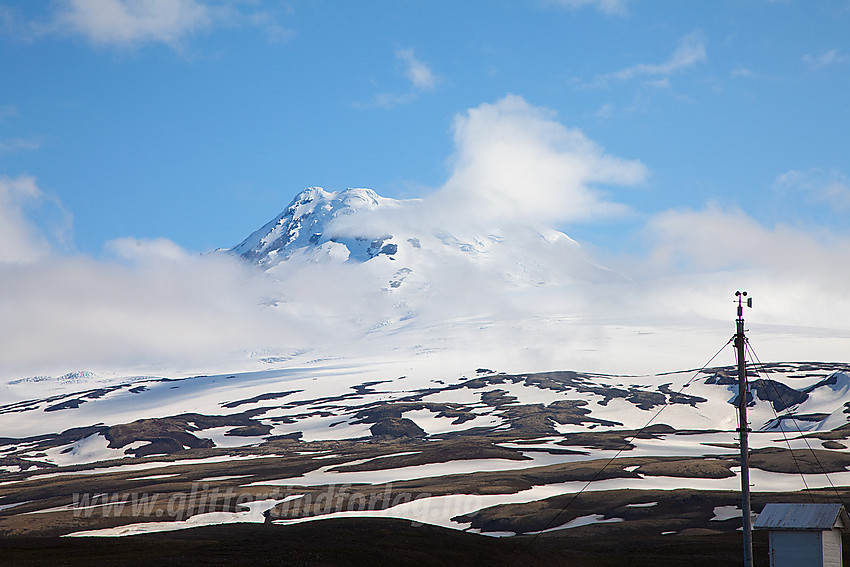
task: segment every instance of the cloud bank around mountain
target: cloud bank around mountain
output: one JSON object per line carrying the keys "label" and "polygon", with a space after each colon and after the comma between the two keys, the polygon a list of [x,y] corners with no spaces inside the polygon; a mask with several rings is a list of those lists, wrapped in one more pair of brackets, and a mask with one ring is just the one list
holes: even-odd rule
{"label": "cloud bank around mountain", "polygon": [[[618,276],[602,283],[578,276],[565,285],[530,286],[507,293],[497,280],[499,265],[480,271],[450,260],[432,267],[417,296],[388,293],[375,273],[355,264],[284,265],[269,275],[224,254],[195,254],[166,239],[143,241],[128,237],[108,242],[100,259],[65,253],[31,217],[30,208],[45,198],[35,178],[0,178],[0,319],[5,324],[0,349],[0,380],[81,369],[192,372],[238,369],[265,356],[314,351],[322,356],[373,349],[388,356],[445,356],[447,360],[489,351],[517,371],[558,367],[600,371],[656,371],[698,366],[713,333],[723,337],[734,312],[731,302],[735,289],[746,289],[757,299],[753,319],[773,328],[774,341],[761,358],[793,357],[845,359],[850,332],[850,266],[850,240],[845,236],[786,226],[765,227],[739,209],[708,205],[700,210],[669,209],[650,213],[642,234],[647,245],[645,254],[603,259]],[[348,216],[349,228],[363,222],[377,230],[405,226],[434,233],[446,228],[474,236],[499,227],[521,239],[547,224],[562,221],[610,219],[630,212],[614,193],[651,182],[647,167],[636,159],[611,156],[579,130],[567,128],[553,114],[514,95],[462,112],[454,121],[455,147],[446,184],[420,199],[405,201],[391,214]],[[568,274],[579,266],[602,262],[576,247],[576,255],[564,256],[562,247],[558,257],[534,257],[535,264]]]}

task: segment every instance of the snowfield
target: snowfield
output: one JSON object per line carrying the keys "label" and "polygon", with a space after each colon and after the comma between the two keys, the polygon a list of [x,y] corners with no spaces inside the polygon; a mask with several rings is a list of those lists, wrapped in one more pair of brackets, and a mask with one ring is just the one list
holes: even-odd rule
{"label": "snowfield", "polygon": [[[654,319],[653,307],[625,318],[612,318],[631,283],[594,262],[567,236],[551,229],[514,226],[484,229],[465,223],[443,231],[417,221],[418,202],[386,199],[365,188],[334,192],[311,188],[299,194],[283,212],[230,251],[217,251],[215,258],[241,258],[262,270],[266,292],[259,309],[300,339],[276,345],[277,334],[251,352],[193,373],[185,367],[127,372],[109,368],[8,379],[0,387],[0,534],[123,535],[232,522],[294,523],[333,517],[392,517],[492,535],[643,526],[660,534],[687,529],[734,530],[739,475],[735,372],[731,352],[707,359],[732,334],[728,325],[683,311],[677,324]],[[850,364],[825,362],[782,362],[748,367],[752,492],[767,495],[808,490],[810,499],[835,497],[850,486]],[[764,343],[790,358],[819,342],[815,329],[801,337],[768,326]],[[674,363],[691,370],[656,373]]]}
{"label": "snowfield", "polygon": [[[149,378],[79,391],[0,406],[0,426],[15,436],[0,439],[0,524],[17,531],[33,513],[64,526],[63,515],[83,516],[92,528],[65,532],[74,535],[122,535],[236,521],[290,523],[324,517],[383,516],[501,536],[517,532],[473,525],[460,519],[489,508],[524,504],[565,494],[634,491],[649,494],[687,490],[721,493],[735,492],[739,485],[731,368],[631,377],[565,372],[506,374],[482,369],[457,376],[389,376],[385,365],[371,372],[334,363],[303,368],[176,379]],[[786,385],[796,404],[786,406],[769,396],[754,395],[751,404],[752,491],[770,493],[850,486],[850,430],[844,393],[849,371],[838,364],[784,363],[765,367],[749,379]],[[631,520],[595,512],[569,518],[548,530]],[[148,516],[130,513],[133,496],[156,493],[161,500]],[[85,494],[107,494],[102,504],[82,506],[75,502],[84,486]],[[204,496],[178,510],[174,501],[193,491]],[[720,503],[706,521],[719,522],[732,517]],[[798,415],[776,427],[777,415]],[[119,516],[119,526],[98,528]],[[323,490],[333,493],[317,508]],[[241,496],[224,503],[222,493]],[[814,471],[811,454],[824,469]],[[801,477],[798,460],[809,464]]]}

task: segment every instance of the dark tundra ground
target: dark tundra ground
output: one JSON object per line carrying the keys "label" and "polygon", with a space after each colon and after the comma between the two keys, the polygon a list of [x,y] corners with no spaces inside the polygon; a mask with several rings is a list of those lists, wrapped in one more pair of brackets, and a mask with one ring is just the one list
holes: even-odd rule
{"label": "dark tundra ground", "polygon": [[[359,518],[323,520],[287,526],[247,524],[219,525],[179,531],[118,538],[58,538],[14,537],[0,538],[0,565],[29,566],[75,566],[106,565],[118,567],[140,566],[272,566],[395,566],[482,565],[498,567],[565,566],[575,567],[642,566],[664,567],[668,566],[711,567],[742,565],[742,546],[740,533],[702,533],[698,530],[677,535],[648,537],[623,534],[607,526],[590,526],[536,537],[494,538],[426,525],[413,527],[409,521]],[[767,534],[756,532],[754,546],[755,566],[768,566]],[[850,560],[850,553],[845,545],[845,561]]]}

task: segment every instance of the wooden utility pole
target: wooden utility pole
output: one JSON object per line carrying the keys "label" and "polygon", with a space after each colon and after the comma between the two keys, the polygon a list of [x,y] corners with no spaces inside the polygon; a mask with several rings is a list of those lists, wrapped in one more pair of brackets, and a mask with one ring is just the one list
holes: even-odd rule
{"label": "wooden utility pole", "polygon": [[748,434],[747,407],[748,396],[745,345],[747,340],[745,334],[743,312],[743,306],[752,307],[752,298],[746,298],[747,292],[736,291],[737,306],[736,334],[734,340],[737,358],[738,380],[739,389],[738,394],[739,428],[741,476],[741,485],[744,555],[744,567],[753,567],[752,534],[752,523],[750,499]]}

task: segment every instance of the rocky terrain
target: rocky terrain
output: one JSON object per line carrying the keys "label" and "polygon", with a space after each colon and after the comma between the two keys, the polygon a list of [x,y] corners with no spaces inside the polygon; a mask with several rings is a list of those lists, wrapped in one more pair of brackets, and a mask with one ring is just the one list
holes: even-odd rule
{"label": "rocky terrain", "polygon": [[[468,376],[416,379],[409,377],[372,379],[323,368],[180,379],[148,378],[0,405],[0,422],[7,436],[0,440],[0,531],[5,535],[126,535],[236,522],[291,524],[330,518],[388,517],[497,537],[591,528],[608,533],[671,535],[701,530],[707,533],[734,532],[740,524],[738,465],[732,368],[716,368],[655,376],[624,377],[565,372],[508,375],[483,368]],[[755,510],[766,501],[831,500],[844,497],[850,483],[846,395],[850,374],[843,364],[772,364],[751,376],[752,477]]]}

